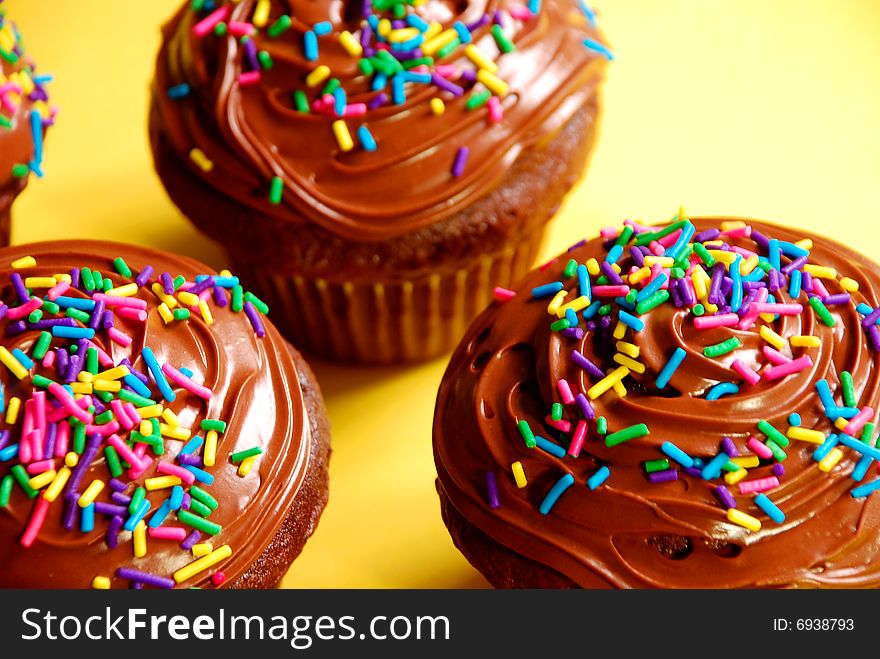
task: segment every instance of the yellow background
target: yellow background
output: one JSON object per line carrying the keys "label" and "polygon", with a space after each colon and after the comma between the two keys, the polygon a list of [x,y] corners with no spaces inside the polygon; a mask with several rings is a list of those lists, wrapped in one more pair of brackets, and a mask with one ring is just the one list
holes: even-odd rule
{"label": "yellow background", "polygon": [[[575,190],[553,226],[546,248],[547,257],[603,226],[625,218],[664,219],[683,204],[690,214],[737,214],[774,220],[828,233],[880,260],[878,230],[880,196],[880,2],[870,0],[594,0],[618,57],[609,70],[601,139],[586,181]],[[53,237],[96,237],[141,243],[192,255],[218,268],[225,264],[219,249],[195,232],[170,203],[152,171],[145,130],[148,87],[161,24],[182,1],[119,2],[110,0],[8,0],[6,4],[40,69],[57,75],[50,92],[61,113],[46,142],[45,180],[33,180],[14,208],[13,240],[18,243]],[[467,587],[485,584],[453,547],[441,521],[434,487],[430,432],[435,392],[447,360],[443,358],[414,368],[358,369],[315,363],[334,427],[330,502],[316,533],[284,582],[290,587]]]}

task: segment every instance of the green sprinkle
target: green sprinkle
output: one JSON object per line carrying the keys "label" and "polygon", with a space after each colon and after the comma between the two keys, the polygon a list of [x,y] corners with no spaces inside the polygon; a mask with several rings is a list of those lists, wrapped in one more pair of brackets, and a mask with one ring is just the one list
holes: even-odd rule
{"label": "green sprinkle", "polygon": [[110,403],[113,399],[113,395],[111,392],[101,391],[96,391],[91,395],[97,396],[102,402],[106,403]]}
{"label": "green sprinkle", "polygon": [[296,90],[294,93],[294,100],[297,111],[304,113],[309,113],[310,109],[307,96],[303,90]]}
{"label": "green sprinkle", "polygon": [[185,320],[189,319],[191,314],[189,309],[179,307],[174,309],[172,313],[175,320]]}
{"label": "green sprinkle", "polygon": [[851,373],[847,371],[843,371],[840,375],[841,386],[844,405],[848,407],[857,407],[857,399],[855,393],[853,379]]}
{"label": "green sprinkle", "polygon": [[124,259],[120,256],[115,258],[113,262],[115,268],[118,274],[126,278],[132,278],[132,272]]}
{"label": "green sprinkle", "polygon": [[434,58],[426,56],[403,61],[403,66],[405,70],[409,70],[417,67],[422,65],[431,66],[434,62]]}
{"label": "green sprinkle", "polygon": [[406,10],[405,6],[401,3],[394,5],[392,9],[393,16],[398,19],[403,19],[406,15]]}
{"label": "green sprinkle", "polygon": [[520,433],[524,440],[528,448],[534,448],[536,445],[536,439],[527,421],[525,420],[520,420],[517,425]]}
{"label": "green sprinkle", "polygon": [[722,470],[729,472],[735,472],[741,470],[741,466],[729,460],[722,466]]}
{"label": "green sprinkle", "polygon": [[66,317],[74,319],[87,324],[91,318],[89,314],[84,311],[70,307],[66,309],[65,314]]}
{"label": "green sprinkle", "polygon": [[92,270],[91,273],[92,273],[94,289],[99,292],[103,290],[103,276],[101,272],[97,270]]}
{"label": "green sprinkle", "polygon": [[44,376],[38,374],[33,376],[32,380],[32,384],[36,387],[43,388],[48,388],[54,381]]}
{"label": "green sprinkle", "polygon": [[643,314],[661,305],[667,301],[669,297],[669,292],[666,290],[658,290],[640,302],[636,306],[636,313],[639,315]]}
{"label": "green sprinkle", "polygon": [[17,464],[10,469],[11,475],[30,499],[34,498],[38,495],[38,491],[32,488],[29,484],[29,478],[24,466]]}
{"label": "green sprinkle", "polygon": [[779,447],[787,447],[790,443],[787,437],[766,420],[760,420],[757,424],[757,428],[765,435],[776,443]]}
{"label": "green sprinkle", "polygon": [[29,314],[27,318],[30,323],[35,323],[42,319],[43,313],[42,309],[36,309]]}
{"label": "green sprinkle", "polygon": [[110,422],[114,417],[112,410],[108,410],[94,417],[95,424],[105,424]]}
{"label": "green sprinkle", "polygon": [[241,312],[243,308],[243,289],[241,285],[235,285],[232,290],[232,296],[231,307],[234,312]]}
{"label": "green sprinkle", "polygon": [[265,70],[271,70],[274,65],[272,58],[269,52],[264,50],[260,50],[257,55],[261,68]]}
{"label": "green sprinkle", "polygon": [[264,315],[269,315],[269,309],[268,305],[259,298],[250,292],[244,292],[243,297],[244,301],[248,301],[255,307]]}
{"label": "green sprinkle", "polygon": [[12,176],[16,178],[21,178],[27,176],[30,170],[27,165],[23,164],[15,164],[12,168]]}
{"label": "green sprinkle", "polygon": [[685,269],[678,267],[674,267],[670,270],[670,274],[673,279],[681,279],[685,277],[686,273]]}
{"label": "green sprinkle", "polygon": [[607,447],[612,447],[629,440],[648,435],[649,433],[646,424],[642,423],[630,426],[624,429],[608,435],[605,438],[605,443]]}
{"label": "green sprinkle", "polygon": [[0,115],[0,127],[7,128],[5,129],[10,129],[12,128],[12,124],[11,120],[2,115]]}
{"label": "green sprinkle", "polygon": [[863,428],[862,433],[860,437],[861,440],[869,445],[872,445],[872,439],[875,428],[875,424],[872,422],[868,422]]}
{"label": "green sprinkle", "polygon": [[556,402],[552,404],[551,414],[551,418],[556,421],[562,420],[563,411],[563,407],[561,403]]}
{"label": "green sprinkle", "polygon": [[635,245],[639,246],[648,244],[653,241],[664,237],[672,233],[688,224],[688,220],[682,220],[671,224],[656,232],[644,232],[636,237]]}
{"label": "green sprinkle", "polygon": [[688,244],[682,251],[679,255],[674,262],[675,266],[686,270],[690,264],[690,258],[693,253],[693,248],[692,244]]}
{"label": "green sprinkle", "polygon": [[73,428],[73,436],[72,443],[73,451],[81,456],[85,449],[86,437],[86,429],[84,424],[80,423],[72,424]]}
{"label": "green sprinkle", "polygon": [[826,326],[831,327],[835,326],[836,321],[819,297],[815,296],[810,298],[809,299],[809,303],[818,317]]}
{"label": "green sprinkle", "polygon": [[95,348],[89,347],[86,354],[86,371],[94,375],[98,373],[100,368],[99,364],[98,353]]}
{"label": "green sprinkle", "polygon": [[290,28],[292,23],[290,16],[285,14],[281,16],[267,28],[267,35],[272,38],[276,38]]}
{"label": "green sprinkle", "polygon": [[137,407],[145,407],[155,405],[156,401],[146,398],[122,388],[118,394],[119,399],[126,402],[130,402]]}
{"label": "green sprinkle", "polygon": [[45,313],[54,314],[58,314],[60,311],[60,306],[53,302],[45,299],[41,307]]}
{"label": "green sprinkle", "polygon": [[691,310],[693,314],[698,317],[703,316],[705,312],[705,308],[702,303],[697,303],[699,304],[694,305]]}
{"label": "green sprinkle", "polygon": [[552,331],[560,331],[569,328],[571,325],[570,321],[566,318],[562,318],[554,322],[549,326]]}
{"label": "green sprinkle", "polygon": [[461,44],[460,39],[454,38],[450,43],[444,46],[436,52],[436,56],[438,60],[443,59],[455,51]]}
{"label": "green sprinkle", "polygon": [[255,447],[234,453],[233,452],[230,456],[231,461],[235,464],[237,464],[248,458],[258,455],[262,454],[262,448],[259,446],[255,446]]}
{"label": "green sprinkle", "polygon": [[204,489],[196,485],[192,485],[189,491],[192,497],[200,501],[212,510],[216,510],[219,506],[218,501]]}
{"label": "green sprinkle", "polygon": [[742,345],[740,340],[736,337],[732,337],[715,345],[708,346],[703,349],[704,356],[712,358],[721,356],[733,351],[740,347]]}
{"label": "green sprinkle", "polygon": [[695,243],[693,249],[693,250],[701,260],[708,268],[712,268],[716,264],[716,260],[702,243]]}
{"label": "green sprinkle", "polygon": [[563,276],[566,278],[572,277],[576,273],[578,265],[577,261],[571,258],[566,265],[563,272]]}
{"label": "green sprinkle", "polygon": [[611,306],[610,304],[606,304],[601,306],[600,306],[598,310],[599,315],[604,316],[609,315],[611,311]]}
{"label": "green sprinkle", "polygon": [[596,281],[597,286],[598,285],[605,285],[609,284],[609,280],[607,276],[603,274],[598,277]]}
{"label": "green sprinkle", "polygon": [[218,419],[202,419],[200,426],[202,430],[208,431],[213,430],[221,434],[225,432],[227,426],[226,422]]}
{"label": "green sprinkle", "polygon": [[158,435],[144,435],[136,430],[131,430],[131,440],[135,443],[141,443],[149,445],[153,447],[163,447],[164,441],[162,437]]}
{"label": "green sprinkle", "polygon": [[95,290],[95,282],[93,277],[92,272],[89,267],[83,267],[80,273],[80,277],[84,287],[87,291],[91,291]]}
{"label": "green sprinkle", "polygon": [[465,105],[466,109],[471,111],[482,107],[488,100],[491,96],[491,92],[487,90],[485,90],[472,94],[467,100]]}
{"label": "green sprinkle", "polygon": [[224,22],[219,22],[215,27],[213,31],[215,36],[219,37],[223,37],[227,34],[228,30],[228,25]]}
{"label": "green sprinkle", "polygon": [[669,468],[670,464],[668,459],[662,458],[664,459],[656,459],[643,462],[646,473],[652,473],[665,470]]}
{"label": "green sprinkle", "polygon": [[280,204],[282,199],[284,185],[282,177],[277,176],[273,176],[270,186],[269,197],[269,202],[274,205]]}
{"label": "green sprinkle", "polygon": [[192,499],[190,503],[190,510],[200,516],[205,518],[209,517],[213,510],[211,509],[203,503],[199,501]]}
{"label": "green sprinkle", "polygon": [[107,446],[105,447],[104,451],[108,470],[111,476],[118,479],[123,473],[123,469],[118,454],[113,446]]}
{"label": "green sprinkle", "polygon": [[186,282],[186,278],[182,275],[177,275],[173,280],[173,287],[176,292]]}
{"label": "green sprinkle", "polygon": [[[630,225],[625,225],[623,229],[618,237],[615,242],[615,245],[620,246],[625,246],[629,242],[634,232],[634,228]],[[493,26],[496,27],[501,27],[499,26]]]}
{"label": "green sprinkle", "polygon": [[633,290],[629,290],[631,291],[626,295],[624,299],[630,304],[634,304],[637,298],[637,291]]}
{"label": "green sprinkle", "polygon": [[496,24],[492,28],[492,33],[497,46],[502,53],[508,53],[513,52],[516,48],[513,42],[505,36],[500,25]]}
{"label": "green sprinkle", "polygon": [[375,69],[370,59],[366,58],[362,58],[358,63],[358,67],[361,73],[366,76],[371,76],[375,73]]}
{"label": "green sprinkle", "polygon": [[140,507],[146,495],[146,491],[144,487],[137,487],[132,496],[132,499],[129,505],[129,513],[134,514]]}
{"label": "green sprinkle", "polygon": [[4,507],[8,505],[11,493],[14,483],[14,477],[10,474],[6,474],[0,482],[0,507]]}
{"label": "green sprinkle", "polygon": [[222,526],[184,510],[179,510],[178,515],[179,521],[207,534],[213,536],[219,534],[222,529]]}
{"label": "green sprinkle", "polygon": [[600,416],[597,420],[597,430],[598,434],[603,435],[607,434],[607,420],[604,416]]}
{"label": "green sprinkle", "polygon": [[337,78],[331,78],[326,84],[321,92],[321,97],[328,95],[333,95],[336,90],[341,87],[341,81]]}
{"label": "green sprinkle", "polygon": [[771,439],[767,439],[765,444],[772,453],[775,459],[780,462],[785,460],[787,456],[785,452],[776,442]]}

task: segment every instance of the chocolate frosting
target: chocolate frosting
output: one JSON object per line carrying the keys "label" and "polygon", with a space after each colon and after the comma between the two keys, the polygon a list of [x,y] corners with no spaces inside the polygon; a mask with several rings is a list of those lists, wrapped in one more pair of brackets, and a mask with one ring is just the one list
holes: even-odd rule
{"label": "chocolate frosting", "polygon": [[[816,445],[792,440],[780,485],[768,494],[787,516],[781,525],[768,521],[749,496],[735,496],[739,509],[766,521],[757,533],[730,523],[713,490],[716,483],[683,474],[671,483],[651,484],[642,462],[664,457],[659,446],[669,440],[692,456],[714,456],[723,437],[730,437],[744,454],[752,454],[744,445],[763,418],[785,433],[790,413],[799,413],[803,427],[835,432],[818,399],[814,382],[825,378],[840,405],[840,372],[851,372],[859,405],[879,409],[880,359],[868,341],[855,306],[861,302],[878,307],[879,266],[851,250],[824,238],[815,238],[809,262],[833,267],[862,285],[850,304],[831,307],[838,323],[832,328],[818,321],[807,306],[805,314],[783,317],[775,326],[782,336],[809,334],[821,337],[821,347],[808,350],[814,366],[776,381],[763,380],[717,400],[706,400],[706,390],[720,381],[742,381],[728,366],[736,356],[756,367],[766,360],[753,358],[764,344],[755,331],[723,327],[697,331],[688,311],[665,304],[641,316],[646,328],[627,339],[639,346],[646,373],[625,378],[627,394],[623,399],[611,392],[593,401],[597,414],[606,416],[610,433],[640,422],[648,425],[650,435],[608,448],[591,421],[581,456],[559,459],[539,449],[528,449],[517,430],[517,420],[527,419],[536,435],[559,436],[544,420],[553,402],[561,401],[556,385],[561,377],[584,392],[594,383],[569,357],[575,347],[605,370],[616,366],[607,354],[599,353],[591,331],[580,341],[549,330],[548,300],[534,300],[530,289],[560,279],[566,260],[604,259],[608,248],[598,238],[574,249],[545,271],[535,270],[515,286],[516,298],[492,304],[472,325],[450,363],[439,391],[434,423],[434,449],[440,484],[456,509],[472,523],[511,550],[558,572],[582,586],[678,588],[809,587],[874,587],[879,586],[880,498],[853,498],[849,492],[857,484],[850,475],[860,455],[846,448],[842,461],[829,473],[820,472],[812,455]],[[537,510],[550,487],[566,472],[576,479],[546,517]],[[676,346],[688,354],[667,388],[659,392],[653,383]],[[748,221],[766,237],[793,242],[809,236],[802,231]],[[706,358],[701,349],[734,336],[744,344],[735,354]],[[486,471],[496,473],[501,507],[491,510],[487,502]],[[611,468],[609,480],[592,492],[584,483],[602,464]],[[510,471],[514,461],[522,461],[529,485],[518,490]],[[762,459],[761,467],[749,470],[749,478],[770,476],[770,464]],[[719,218],[693,220],[698,232],[718,226]],[[877,477],[873,463],[863,483]],[[569,405],[565,418],[577,420]],[[755,247],[745,238],[740,245]]]}
{"label": "chocolate frosting", "polygon": [[[202,485],[220,504],[209,519],[223,526],[218,536],[202,536],[216,548],[229,543],[233,556],[212,569],[182,583],[182,587],[209,585],[212,570],[224,571],[227,586],[243,575],[273,539],[300,488],[309,463],[311,436],[304,399],[291,353],[273,326],[265,322],[265,337],[257,337],[245,314],[212,305],[215,322],[210,326],[197,317],[165,325],[155,310],[159,300],[146,286],[137,295],[148,303],[149,318],[144,324],[115,317],[115,325],[131,335],[134,341],[127,349],[107,340],[107,334],[99,330],[94,341],[116,361],[133,354],[134,370],[146,373],[140,350],[149,344],[159,362],[192,369],[194,380],[213,390],[209,402],[176,387],[176,401],[164,404],[179,416],[181,425],[204,437],[200,424],[204,418],[226,420],[227,428],[219,437],[215,467],[205,467],[216,479],[212,485]],[[116,568],[125,567],[167,576],[196,559],[176,541],[147,538],[148,554],[134,559],[129,532],[120,533],[118,547],[110,549],[105,538],[109,517],[97,516],[93,533],[62,529],[63,495],[50,505],[47,518],[34,545],[25,549],[18,541],[35,505],[16,484],[9,506],[0,511],[0,588],[85,588],[96,575],[111,577],[114,587],[127,587],[130,582],[116,577]],[[38,266],[20,271],[23,276],[47,276],[87,265],[113,280],[115,286],[129,282],[113,269],[113,259],[121,255],[135,274],[149,264],[159,273],[183,274],[190,282],[199,274],[216,274],[196,261],[139,247],[92,241],[41,242],[0,251],[0,293],[7,304],[18,305],[10,283],[11,261],[28,254],[36,258]],[[263,452],[247,477],[239,477],[229,454],[258,446]],[[30,393],[29,377],[20,383],[5,367],[0,367],[0,378],[7,403],[13,395],[25,399]],[[166,450],[135,483],[156,475],[159,461],[173,462],[184,442],[166,437]],[[11,350],[17,347],[28,353],[40,332],[30,331],[2,339],[2,345]],[[99,453],[83,480],[82,490],[93,478],[109,479],[103,453]],[[146,493],[154,512],[171,491],[159,490]],[[110,502],[110,487],[105,487],[96,500]],[[37,366],[36,370],[56,379],[55,372]],[[11,463],[0,463],[0,477],[8,471]],[[21,430],[21,413],[12,435]],[[167,524],[182,527],[171,515]],[[129,484],[126,494],[131,495],[135,485]],[[73,289],[65,295],[83,296]]]}
{"label": "chocolate frosting", "polygon": [[[238,77],[243,70],[243,48],[234,37],[195,37],[192,26],[205,16],[184,7],[165,28],[152,95],[164,130],[181,156],[189,162],[190,149],[199,148],[214,165],[209,173],[191,165],[216,190],[277,219],[294,222],[312,221],[337,235],[357,241],[376,241],[410,233],[451,215],[488,193],[522,151],[552,136],[591,97],[603,74],[606,57],[584,46],[584,38],[601,38],[573,0],[544,0],[538,16],[527,20],[504,19],[517,50],[501,56],[491,35],[491,21],[474,31],[474,41],[498,66],[498,76],[510,84],[510,93],[502,100],[503,121],[489,124],[485,109],[470,112],[465,107],[470,91],[457,98],[430,85],[409,85],[405,104],[391,103],[346,120],[353,137],[359,124],[366,123],[378,144],[377,151],[340,151],[330,126],[335,117],[295,111],[293,90],[305,90],[313,101],[318,92],[307,88],[303,79],[319,64],[327,65],[348,94],[348,103],[367,103],[377,95],[358,68],[358,59],[349,55],[337,39],[342,29],[358,34],[362,2],[272,0],[269,24],[285,13],[292,18],[292,27],[278,38],[256,35],[257,49],[268,51],[273,61],[272,70],[263,70],[258,84],[239,85]],[[437,21],[449,29],[457,19],[466,24],[518,5],[507,0],[477,0],[461,3],[431,0],[415,11],[427,21]],[[331,21],[333,33],[320,37],[320,58],[313,63],[304,59],[303,34],[319,21]],[[231,21],[250,21],[257,1],[243,0],[233,5]],[[282,204],[273,205],[268,202],[269,180],[276,175],[285,182]],[[470,148],[469,162],[460,178],[450,174],[458,148]],[[440,63],[474,69],[460,47]],[[185,82],[192,90],[187,98],[172,100],[165,90]],[[433,116],[428,102],[438,94],[447,104],[442,116]]]}

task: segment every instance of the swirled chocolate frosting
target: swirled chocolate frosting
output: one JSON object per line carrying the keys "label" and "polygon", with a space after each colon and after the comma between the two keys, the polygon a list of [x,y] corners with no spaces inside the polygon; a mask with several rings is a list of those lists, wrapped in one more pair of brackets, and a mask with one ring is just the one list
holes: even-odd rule
{"label": "swirled chocolate frosting", "polygon": [[416,231],[462,210],[497,184],[520,153],[551,137],[595,92],[610,54],[597,32],[593,10],[572,0],[540,0],[525,4],[501,0],[403,2],[277,1],[219,2],[213,11],[194,11],[188,3],[165,28],[153,90],[153,105],[165,137],[203,180],[218,192],[280,220],[314,223],[345,238],[361,241],[382,240]]}
{"label": "swirled chocolate frosting", "polygon": [[880,394],[878,266],[846,246],[793,229],[758,222],[709,219],[682,220],[667,227],[633,227],[577,245],[500,296],[473,324],[450,363],[439,392],[434,423],[435,458],[443,494],[468,521],[513,552],[560,573],[578,585],[627,588],[876,587],[880,582],[880,507],[875,424]]}
{"label": "swirled chocolate frosting", "polygon": [[[0,294],[3,299],[0,380],[5,408],[0,443],[0,588],[88,588],[96,577],[106,577],[110,586],[210,586],[213,573],[221,571],[230,585],[248,569],[271,542],[299,490],[309,463],[311,437],[304,400],[291,352],[273,326],[262,318],[260,300],[242,291],[236,277],[215,274],[193,260],[138,247],[102,242],[68,241],[24,245],[0,251]],[[190,548],[200,542],[220,560],[188,577],[178,571],[197,560]],[[140,554],[131,530],[141,518],[146,550]],[[102,484],[91,504],[87,494]]]}

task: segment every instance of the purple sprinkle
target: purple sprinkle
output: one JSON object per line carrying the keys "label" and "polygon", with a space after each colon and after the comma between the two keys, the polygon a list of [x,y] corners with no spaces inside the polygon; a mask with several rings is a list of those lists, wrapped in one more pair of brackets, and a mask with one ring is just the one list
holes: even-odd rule
{"label": "purple sprinkle", "polygon": [[595,411],[591,403],[583,393],[579,393],[575,398],[576,402],[580,409],[583,416],[588,420],[593,420],[595,417]]}
{"label": "purple sprinkle", "polygon": [[202,459],[200,456],[193,454],[179,454],[177,457],[178,462],[182,465],[186,465],[200,467],[202,466]]}
{"label": "purple sprinkle", "polygon": [[644,253],[637,247],[635,246],[630,248],[630,254],[635,265],[640,268],[644,266]]}
{"label": "purple sprinkle", "polygon": [[586,331],[592,332],[596,331],[597,327],[597,325],[595,321],[590,320],[585,324]]}
{"label": "purple sprinkle", "polygon": [[728,298],[732,290],[733,280],[726,276],[722,278],[721,287],[721,293],[724,298]]}
{"label": "purple sprinkle", "polygon": [[4,303],[0,302],[0,318],[5,318],[6,315],[8,311],[8,307],[9,306]]}
{"label": "purple sprinkle", "polygon": [[125,516],[128,514],[128,510],[126,506],[97,501],[94,503],[95,509],[95,513],[110,516]]}
{"label": "purple sprinkle", "polygon": [[718,315],[727,314],[731,312],[731,307],[727,304],[723,304],[725,305],[720,306],[717,311],[714,315]]}
{"label": "purple sprinkle", "polygon": [[728,456],[733,457],[739,457],[739,452],[735,444],[730,437],[723,437],[721,444],[721,448]]}
{"label": "purple sprinkle", "polygon": [[688,467],[684,468],[684,472],[692,476],[693,477],[702,479],[702,469],[695,467]]}
{"label": "purple sprinkle", "polygon": [[785,469],[782,463],[775,462],[771,469],[772,472],[775,476],[780,477],[784,475]]}
{"label": "purple sprinkle", "polygon": [[101,435],[93,434],[89,440],[83,453],[80,458],[69,479],[65,491],[65,497],[77,491],[84,477],[86,472],[90,467],[97,454],[100,445],[103,439]]}
{"label": "purple sprinkle", "polygon": [[142,287],[146,285],[152,275],[153,275],[154,269],[151,265],[147,265],[142,269],[138,275],[134,280],[138,287]]}
{"label": "purple sprinkle", "polygon": [[147,376],[134,369],[129,359],[125,358],[121,360],[120,359],[120,363],[128,367],[131,375],[133,375],[144,384],[149,386],[149,380]]}
{"label": "purple sprinkle", "polygon": [[875,324],[867,328],[866,332],[871,342],[872,346],[875,350],[880,351],[880,326]]}
{"label": "purple sprinkle", "polygon": [[6,328],[6,335],[11,337],[12,336],[16,336],[24,332],[28,329],[28,324],[24,320],[20,320],[8,324]]}
{"label": "purple sprinkle", "polygon": [[373,32],[372,31],[372,27],[368,24],[364,24],[363,29],[362,27],[360,38],[360,42],[361,46],[365,49],[369,47],[370,45]]}
{"label": "purple sprinkle", "polygon": [[198,295],[204,291],[210,288],[214,287],[215,283],[214,277],[207,277],[197,282],[187,291],[193,294]]}
{"label": "purple sprinkle", "polygon": [[9,444],[10,434],[9,430],[3,430],[0,434],[0,451]]}
{"label": "purple sprinkle", "polygon": [[789,263],[781,268],[782,273],[787,276],[791,274],[791,272],[795,270],[799,270],[807,263],[808,259],[806,256],[802,256],[793,260]]}
{"label": "purple sprinkle", "polygon": [[365,18],[373,14],[372,4],[372,0],[362,0],[361,10],[362,16]]}
{"label": "purple sprinkle", "polygon": [[69,353],[65,350],[61,348],[56,348],[56,353],[55,368],[59,377],[63,377],[63,374],[66,373],[69,357]]}
{"label": "purple sprinkle", "polygon": [[71,288],[78,289],[80,285],[80,269],[77,267],[73,267],[70,272],[71,278]]}
{"label": "purple sprinkle", "polygon": [[393,29],[402,29],[406,27],[407,25],[405,21],[403,20],[398,19],[394,19],[391,24]]}
{"label": "purple sprinkle", "polygon": [[676,308],[680,308],[686,305],[684,305],[680,291],[681,280],[677,280],[673,280],[669,288],[670,295],[672,299],[673,304]]}
{"label": "purple sprinkle", "polygon": [[181,505],[181,509],[188,510],[191,506],[192,499],[189,493],[185,492],[183,497],[183,501]]}
{"label": "purple sprinkle", "polygon": [[144,583],[139,581],[135,581],[131,582],[131,589],[136,590],[143,590],[144,586]]}
{"label": "purple sprinkle", "polygon": [[757,290],[753,289],[747,293],[745,297],[738,313],[741,316],[745,316],[748,312],[751,305],[756,299],[758,294]]}
{"label": "purple sprinkle", "polygon": [[680,291],[684,306],[689,307],[693,306],[696,302],[695,292],[692,287],[692,282],[688,279],[681,280]]}
{"label": "purple sprinkle", "polygon": [[453,83],[436,73],[431,73],[431,81],[434,86],[449,92],[458,97],[463,95],[464,89],[460,86]]}
{"label": "purple sprinkle", "polygon": [[10,279],[19,299],[22,304],[27,302],[30,297],[22,279],[20,274],[18,272],[14,272],[10,275]]}
{"label": "purple sprinkle", "polygon": [[105,330],[114,327],[114,319],[113,312],[109,310],[104,312],[102,322],[102,326]]}
{"label": "purple sprinkle", "polygon": [[261,337],[265,336],[265,329],[259,317],[259,315],[256,309],[250,301],[245,301],[243,307],[245,312],[257,336]]}
{"label": "purple sprinkle", "polygon": [[503,14],[501,10],[495,10],[493,14],[493,24],[502,25],[503,19]]}
{"label": "purple sprinkle", "polygon": [[68,367],[63,379],[69,383],[74,382],[79,374],[82,370],[82,363],[84,360],[79,354],[75,354],[69,356]]}
{"label": "purple sprinkle", "polygon": [[476,82],[476,71],[472,69],[466,69],[461,72],[460,76],[462,80],[469,82]]}
{"label": "purple sprinkle", "polygon": [[257,50],[256,45],[253,39],[248,39],[244,45],[246,57],[251,70],[259,70],[260,68],[259,62],[257,58]]}
{"label": "purple sprinkle", "polygon": [[752,240],[759,248],[765,252],[769,250],[769,239],[764,236],[758,231],[753,228],[750,236]]}
{"label": "purple sprinkle", "polygon": [[201,534],[198,530],[193,530],[181,543],[181,548],[187,551],[191,550],[193,546],[199,542],[201,538]]}
{"label": "purple sprinkle", "polygon": [[584,370],[593,378],[597,380],[601,380],[605,377],[605,373],[594,363],[579,351],[577,350],[573,350],[571,355],[572,359],[578,366]]}
{"label": "purple sprinkle", "polygon": [[388,95],[384,92],[379,92],[374,98],[369,101],[367,105],[368,109],[373,110],[377,109],[382,106],[388,104]]}
{"label": "purple sprinkle", "polygon": [[674,481],[678,479],[678,470],[673,468],[650,473],[648,476],[651,483],[655,484]]}
{"label": "purple sprinkle", "polygon": [[483,14],[479,19],[469,24],[465,24],[468,31],[473,32],[481,27],[485,25],[489,22],[490,18],[488,14]]}
{"label": "purple sprinkle", "polygon": [[617,285],[621,285],[624,283],[622,279],[619,274],[615,271],[612,265],[606,261],[603,261],[601,265],[602,273],[606,275],[612,284]]}
{"label": "purple sprinkle", "polygon": [[65,510],[62,519],[62,525],[64,529],[69,531],[74,529],[77,517],[77,512],[79,507],[75,499],[66,499]]}
{"label": "purple sprinkle", "polygon": [[122,505],[126,505],[130,504],[132,499],[130,496],[126,495],[121,492],[113,492],[110,496],[111,500],[118,504]]}
{"label": "purple sprinkle", "polygon": [[581,240],[568,247],[567,252],[573,251],[574,250],[584,245],[588,242],[585,238]]}
{"label": "purple sprinkle", "polygon": [[726,486],[722,485],[717,485],[714,489],[717,496],[724,506],[729,509],[737,507],[736,500]]}
{"label": "purple sprinkle", "polygon": [[225,291],[220,287],[214,287],[213,292],[214,300],[217,306],[221,307],[225,307],[228,302]]}
{"label": "purple sprinkle", "polygon": [[45,330],[51,330],[51,327],[58,326],[74,327],[78,325],[74,319],[65,317],[66,318],[42,319],[34,323],[28,323],[28,328],[31,329],[40,331]]}
{"label": "purple sprinkle", "polygon": [[117,576],[123,579],[141,582],[144,584],[162,588],[174,589],[175,583],[174,579],[137,570],[130,568],[122,567],[117,570]]}
{"label": "purple sprinkle", "polygon": [[451,171],[453,177],[459,178],[463,174],[469,154],[469,148],[465,146],[458,147]]}
{"label": "purple sprinkle", "polygon": [[159,277],[160,282],[166,295],[170,295],[174,293],[174,287],[173,280],[171,276],[168,272],[163,272]]}
{"label": "purple sprinkle", "polygon": [[91,315],[88,325],[88,327],[97,330],[99,324],[103,318],[105,307],[105,302],[99,299],[96,303]]}
{"label": "purple sprinkle", "polygon": [[111,478],[108,482],[109,487],[115,492],[122,492],[127,488],[127,484],[117,478]]}
{"label": "purple sprinkle", "polygon": [[861,323],[863,327],[868,328],[876,323],[877,320],[880,319],[880,306],[879,306],[871,312],[862,319]]}
{"label": "purple sprinkle", "polygon": [[701,243],[713,240],[717,238],[721,235],[720,229],[716,228],[712,228],[696,234],[692,239],[694,243]]}
{"label": "purple sprinkle", "polygon": [[813,279],[811,273],[807,272],[803,272],[802,277],[802,290],[810,294],[813,290]]}
{"label": "purple sprinkle", "polygon": [[830,306],[846,304],[850,302],[851,297],[849,293],[839,293],[830,295],[824,297],[823,301],[826,306]]}
{"label": "purple sprinkle", "polygon": [[768,276],[769,290],[771,293],[775,293],[781,288],[782,284],[780,280],[782,276],[777,269],[771,269]]}
{"label": "purple sprinkle", "polygon": [[707,298],[709,303],[717,304],[722,300],[720,300],[722,281],[724,277],[725,269],[723,264],[719,263],[713,267],[709,292]]}
{"label": "purple sprinkle", "polygon": [[116,516],[111,519],[107,529],[106,540],[108,547],[112,549],[118,546],[118,535],[124,523],[124,518],[121,516]]}
{"label": "purple sprinkle", "polygon": [[494,472],[488,471],[486,473],[486,482],[489,507],[492,509],[496,509],[500,507],[500,503],[496,479]]}
{"label": "purple sprinkle", "polygon": [[579,340],[583,339],[584,335],[584,330],[579,327],[570,327],[563,329],[560,333],[565,337],[571,339]]}
{"label": "purple sprinkle", "polygon": [[[58,425],[57,423],[52,423],[48,425],[46,435],[44,447],[44,456],[49,456],[53,455],[56,441]],[[2,448],[2,434],[0,434],[0,448]]]}

